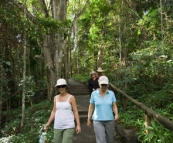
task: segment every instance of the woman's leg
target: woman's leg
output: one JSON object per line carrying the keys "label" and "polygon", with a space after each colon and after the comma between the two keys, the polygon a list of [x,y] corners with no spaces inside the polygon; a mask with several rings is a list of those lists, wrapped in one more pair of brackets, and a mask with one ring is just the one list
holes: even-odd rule
{"label": "woman's leg", "polygon": [[65,129],[63,133],[63,136],[62,143],[72,143],[73,141],[74,133],[75,129],[73,128],[69,128],[71,129]]}
{"label": "woman's leg", "polygon": [[52,142],[57,143],[62,143],[63,131],[62,129],[54,129],[54,141]]}
{"label": "woman's leg", "polygon": [[114,121],[109,121],[105,122],[105,127],[106,139],[107,143],[114,143],[114,136],[115,130],[114,125],[115,127],[115,121],[113,120]]}
{"label": "woman's leg", "polygon": [[97,121],[93,121],[94,129],[96,138],[96,142],[99,143],[106,143],[106,139],[105,130],[104,124],[101,123],[103,122]]}

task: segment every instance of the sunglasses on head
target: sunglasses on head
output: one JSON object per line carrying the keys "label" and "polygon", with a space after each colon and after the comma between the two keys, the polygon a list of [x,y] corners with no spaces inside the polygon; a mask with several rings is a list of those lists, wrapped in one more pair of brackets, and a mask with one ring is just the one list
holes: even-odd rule
{"label": "sunglasses on head", "polygon": [[57,86],[57,88],[65,88],[67,86],[65,85],[59,85],[61,86]]}
{"label": "sunglasses on head", "polygon": [[101,86],[107,86],[107,84],[101,84]]}

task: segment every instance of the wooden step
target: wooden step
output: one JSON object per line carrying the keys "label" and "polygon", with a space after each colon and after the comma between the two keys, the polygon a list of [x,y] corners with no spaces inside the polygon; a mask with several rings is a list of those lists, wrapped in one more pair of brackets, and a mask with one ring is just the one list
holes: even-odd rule
{"label": "wooden step", "polygon": [[72,91],[81,92],[89,92],[89,89],[79,89],[75,88],[77,89],[73,88],[75,89],[68,89],[68,91]]}
{"label": "wooden step", "polygon": [[87,115],[88,114],[88,110],[82,109],[78,109],[78,110],[79,115]]}
{"label": "wooden step", "polygon": [[67,89],[71,90],[89,90],[89,88],[85,87],[71,87]]}
{"label": "wooden step", "polygon": [[79,115],[80,119],[80,122],[84,123],[82,122],[87,122],[88,115]]}
{"label": "wooden step", "polygon": [[73,92],[89,92],[89,89],[87,88],[77,88],[73,87],[75,88],[69,88],[68,91]]}
{"label": "wooden step", "polygon": [[84,88],[88,88],[88,85],[82,85],[78,84],[80,85],[69,85],[69,89],[71,87],[79,87]]}
{"label": "wooden step", "polygon": [[80,96],[84,95],[82,96],[89,95],[91,94],[87,92],[85,93],[80,93],[68,92],[72,95],[76,96]]}

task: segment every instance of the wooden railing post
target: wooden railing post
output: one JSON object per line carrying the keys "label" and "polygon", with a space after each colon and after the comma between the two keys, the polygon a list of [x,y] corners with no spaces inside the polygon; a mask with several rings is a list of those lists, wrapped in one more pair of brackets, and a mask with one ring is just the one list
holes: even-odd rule
{"label": "wooden railing post", "polygon": [[[145,127],[150,126],[151,126],[151,117],[149,116],[145,113]],[[146,130],[147,135],[149,132],[149,130]]]}

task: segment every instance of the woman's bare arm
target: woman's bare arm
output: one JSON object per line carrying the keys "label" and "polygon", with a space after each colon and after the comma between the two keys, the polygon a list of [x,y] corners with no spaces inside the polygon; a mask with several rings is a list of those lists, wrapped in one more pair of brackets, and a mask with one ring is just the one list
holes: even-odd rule
{"label": "woman's bare arm", "polygon": [[76,130],[77,134],[81,132],[80,120],[77,107],[76,100],[74,96],[73,95],[70,99],[70,102],[72,106],[73,111],[76,121]]}
{"label": "woman's bare arm", "polygon": [[118,109],[116,103],[117,102],[113,102],[113,103],[112,107],[115,114],[115,120],[118,120],[119,116],[118,113]]}
{"label": "woman's bare arm", "polygon": [[95,107],[94,104],[90,103],[89,106],[88,113],[87,126],[90,127],[91,125],[91,118]]}

